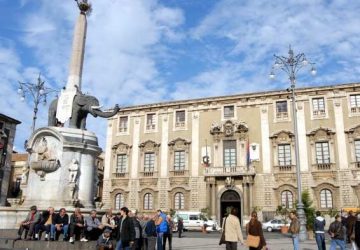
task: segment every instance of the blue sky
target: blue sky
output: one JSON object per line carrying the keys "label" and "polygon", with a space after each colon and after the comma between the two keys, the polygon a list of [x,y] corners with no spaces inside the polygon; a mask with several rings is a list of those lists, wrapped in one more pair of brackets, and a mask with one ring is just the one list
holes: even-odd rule
{"label": "blue sky", "polygon": [[[316,62],[318,73],[316,77],[311,77],[308,71],[304,70],[298,75],[297,86],[314,86],[358,82],[360,78],[360,17],[360,1],[336,0],[299,0],[295,1],[263,0],[92,0],[93,11],[88,20],[88,30],[83,78],[83,92],[97,96],[104,107],[110,108],[116,103],[122,106],[146,103],[280,89],[288,88],[287,77],[279,72],[275,81],[270,81],[268,75],[274,61],[273,54],[287,55],[288,47],[291,43],[295,53],[304,52],[309,60]],[[0,112],[22,121],[18,128],[15,142],[16,150],[22,151],[23,142],[30,134],[33,106],[29,97],[25,103],[20,102],[16,91],[18,87],[17,82],[35,82],[40,71],[48,86],[59,89],[66,85],[74,25],[78,12],[75,2],[71,0],[20,0],[16,1],[0,0],[0,77]],[[88,129],[97,133],[101,147],[105,146],[106,123],[104,119],[89,118]],[[36,127],[47,126],[47,106],[41,106]]]}

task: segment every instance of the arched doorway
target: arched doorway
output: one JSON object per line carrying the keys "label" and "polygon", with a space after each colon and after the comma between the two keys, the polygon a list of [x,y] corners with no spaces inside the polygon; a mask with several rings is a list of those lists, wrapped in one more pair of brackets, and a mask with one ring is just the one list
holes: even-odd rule
{"label": "arched doorway", "polygon": [[220,202],[220,221],[223,221],[223,218],[229,208],[234,207],[238,209],[238,216],[241,222],[241,201],[240,196],[236,191],[232,190],[227,190],[221,195]]}

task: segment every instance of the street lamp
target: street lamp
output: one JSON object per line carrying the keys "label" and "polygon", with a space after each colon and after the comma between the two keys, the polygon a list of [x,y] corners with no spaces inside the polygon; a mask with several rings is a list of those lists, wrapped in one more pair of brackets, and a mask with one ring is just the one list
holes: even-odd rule
{"label": "street lamp", "polygon": [[296,79],[296,75],[301,68],[310,67],[310,72],[312,75],[316,75],[316,71],[315,64],[308,61],[306,58],[304,53],[301,53],[295,56],[293,51],[289,45],[288,57],[274,55],[275,59],[275,62],[269,75],[271,79],[275,79],[275,71],[280,69],[288,74],[291,85],[289,91],[291,92],[292,108],[292,112],[293,126],[295,138],[295,149],[296,165],[297,183],[298,199],[297,210],[298,218],[300,222],[300,228],[299,239],[302,241],[306,240],[307,236],[306,227],[306,219],[304,209],[304,205],[302,202],[301,174],[300,169],[299,146],[298,132],[297,123],[297,114],[295,89]]}
{"label": "street lamp", "polygon": [[34,103],[33,117],[32,128],[32,132],[34,132],[35,128],[36,119],[37,119],[38,106],[41,102],[45,105],[46,105],[47,99],[47,95],[52,92],[56,92],[56,90],[49,88],[45,86],[45,81],[42,81],[39,74],[38,80],[36,84],[32,83],[25,83],[19,82],[19,87],[17,91],[20,96],[20,101],[25,101],[26,95],[30,95],[33,99]]}

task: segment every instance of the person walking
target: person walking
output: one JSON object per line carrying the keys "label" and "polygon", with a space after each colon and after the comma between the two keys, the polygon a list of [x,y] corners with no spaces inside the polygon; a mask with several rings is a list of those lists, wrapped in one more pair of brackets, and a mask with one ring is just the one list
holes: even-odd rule
{"label": "person walking", "polygon": [[296,212],[295,211],[291,211],[293,212],[290,212],[289,217],[291,220],[290,226],[289,228],[289,232],[291,233],[294,250],[299,250],[299,240],[300,224],[297,218]]}
{"label": "person walking", "polygon": [[314,223],[314,227],[315,237],[318,248],[318,250],[326,250],[325,237],[325,233],[324,228],[326,223],[324,218],[321,216],[321,212],[319,211],[316,212],[316,217]]}
{"label": "person walking", "polygon": [[342,223],[341,221],[341,217],[340,215],[336,215],[335,217],[335,221],[331,223],[329,228],[328,233],[330,234],[331,240],[330,250],[335,250],[337,245],[338,246],[339,246],[341,250],[346,250],[345,239],[346,236],[345,232],[345,228]]}
{"label": "person walking", "polygon": [[163,240],[163,236],[164,234],[167,230],[168,224],[167,226],[166,216],[161,210],[157,210],[157,218],[155,223],[157,228],[157,250],[163,250],[162,242]]}
{"label": "person walking", "polygon": [[359,212],[356,217],[357,219],[354,225],[353,232],[351,236],[352,243],[353,249],[354,250],[360,250],[360,212]]}
{"label": "person walking", "polygon": [[157,217],[156,216],[152,216],[147,222],[145,228],[145,232],[147,240],[147,248],[144,250],[155,250],[156,243],[157,239],[157,232],[156,228],[155,221]]}
{"label": "person walking", "polygon": [[118,228],[117,241],[116,250],[130,250],[132,247],[134,243],[135,237],[135,231],[134,224],[131,218],[128,217],[129,209],[126,207],[122,207],[120,210],[121,217],[119,221],[119,223],[117,227]]}
{"label": "person walking", "polygon": [[183,224],[183,220],[180,216],[178,219],[177,225],[178,233],[178,238],[181,238],[182,237],[183,227],[184,229]]}
{"label": "person walking", "polygon": [[249,241],[249,236],[252,236],[259,237],[259,243],[258,247],[250,247],[249,245],[249,250],[260,250],[266,247],[266,242],[263,234],[262,225],[260,221],[259,223],[257,216],[257,212],[253,211],[251,214],[251,218],[249,222],[246,226],[246,230],[248,239]]}
{"label": "person walking", "polygon": [[239,241],[242,245],[244,243],[240,222],[238,217],[237,216],[238,212],[237,208],[232,208],[229,215],[227,217],[224,221],[222,228],[224,231],[225,238],[226,250],[237,250],[237,245]]}
{"label": "person walking", "polygon": [[174,224],[170,215],[167,215],[166,217],[168,228],[167,227],[167,232],[164,233],[163,238],[163,250],[167,249],[166,248],[166,242],[168,239],[169,245],[169,250],[172,250],[172,240],[173,228]]}
{"label": "person walking", "polygon": [[349,213],[349,215],[346,222],[346,235],[347,233],[346,243],[350,243],[351,242],[350,238],[353,233],[353,231],[355,224],[357,220],[357,218],[352,210],[350,210]]}

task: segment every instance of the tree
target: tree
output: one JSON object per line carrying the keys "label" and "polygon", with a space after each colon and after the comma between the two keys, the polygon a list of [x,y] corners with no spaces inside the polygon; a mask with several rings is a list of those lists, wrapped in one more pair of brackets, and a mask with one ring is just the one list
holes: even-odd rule
{"label": "tree", "polygon": [[304,210],[306,218],[306,226],[307,230],[313,230],[315,218],[315,209],[313,206],[313,202],[310,196],[310,194],[309,190],[306,190],[302,192],[302,202],[304,206]]}

